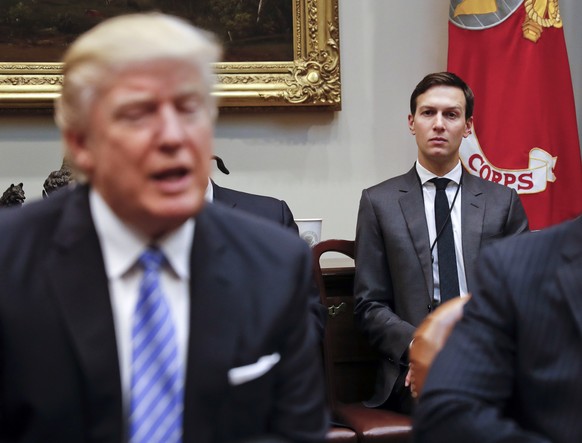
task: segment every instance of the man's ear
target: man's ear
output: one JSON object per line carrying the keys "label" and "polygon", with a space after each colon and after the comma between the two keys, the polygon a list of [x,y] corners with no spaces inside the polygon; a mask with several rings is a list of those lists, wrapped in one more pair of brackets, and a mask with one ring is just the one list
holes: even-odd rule
{"label": "man's ear", "polygon": [[408,117],[408,126],[410,131],[412,135],[415,135],[414,122],[414,116],[411,114],[409,114]]}
{"label": "man's ear", "polygon": [[473,117],[471,116],[470,118],[466,120],[465,127],[465,131],[463,137],[465,138],[469,136],[472,132],[473,124]]}
{"label": "man's ear", "polygon": [[66,145],[69,156],[76,168],[83,173],[87,174],[92,170],[94,161],[92,150],[88,148],[86,136],[82,133],[71,131],[65,131],[63,134],[63,138]]}

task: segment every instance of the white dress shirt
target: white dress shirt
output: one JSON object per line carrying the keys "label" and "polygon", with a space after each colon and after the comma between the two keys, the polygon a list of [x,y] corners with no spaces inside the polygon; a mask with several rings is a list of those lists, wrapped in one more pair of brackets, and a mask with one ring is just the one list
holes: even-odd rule
{"label": "white dress shirt", "polygon": [[208,202],[212,203],[214,198],[214,193],[213,186],[212,182],[210,178],[208,178],[208,183],[207,187],[205,191],[205,200]]}
{"label": "white dress shirt", "polygon": [[[454,204],[451,209],[451,219],[453,230],[456,260],[458,274],[460,294],[463,296],[467,294],[467,286],[463,256],[462,243],[461,216],[461,201],[462,185],[459,189],[462,175],[462,168],[460,160],[457,165],[448,173],[443,177],[451,180],[445,191],[449,202],[449,206],[451,206],[458,189],[458,194]],[[433,263],[434,299],[440,302],[440,288],[438,266],[438,246],[435,241],[437,235],[435,217],[435,207],[436,185],[429,181],[437,176],[425,168],[417,161],[416,164],[416,170],[422,184],[425,212],[429,235],[430,246],[434,246],[432,250]]]}
{"label": "white dress shirt", "polygon": [[[139,293],[139,287],[143,272],[137,261],[140,256],[150,244],[149,239],[141,235],[117,217],[103,199],[95,190],[91,190],[89,198],[92,217],[100,241],[108,282],[111,301],[120,368],[123,404],[126,416],[129,409],[131,378],[132,333],[133,317]],[[190,260],[195,224],[194,219],[190,219],[180,227],[156,242],[156,246],[164,253],[169,265],[162,268],[161,277],[161,284],[169,305],[177,336],[178,354],[184,371],[186,365],[189,328],[190,282]]]}

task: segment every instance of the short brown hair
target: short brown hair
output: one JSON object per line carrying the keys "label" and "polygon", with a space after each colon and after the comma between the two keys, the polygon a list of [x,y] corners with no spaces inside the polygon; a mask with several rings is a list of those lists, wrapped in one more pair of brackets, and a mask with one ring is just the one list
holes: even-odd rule
{"label": "short brown hair", "polygon": [[426,75],[418,84],[415,88],[410,99],[410,111],[412,115],[415,115],[417,104],[417,97],[425,92],[429,89],[436,86],[449,86],[456,87],[462,90],[466,101],[465,114],[465,118],[468,119],[473,116],[474,102],[474,94],[468,85],[459,77],[455,74],[450,72],[440,72]]}

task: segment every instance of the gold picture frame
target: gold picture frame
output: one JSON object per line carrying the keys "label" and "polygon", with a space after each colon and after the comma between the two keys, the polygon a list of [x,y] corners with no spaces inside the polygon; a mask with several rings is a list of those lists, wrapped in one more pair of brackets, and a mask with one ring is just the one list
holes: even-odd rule
{"label": "gold picture frame", "polygon": [[[219,99],[220,106],[222,110],[300,109],[341,110],[341,93],[338,0],[288,0],[293,2],[293,61],[238,62],[220,63],[216,65],[218,83],[214,93]],[[27,109],[52,108],[54,99],[58,96],[62,82],[62,64],[53,62],[21,63],[2,62],[0,66],[0,109]]]}

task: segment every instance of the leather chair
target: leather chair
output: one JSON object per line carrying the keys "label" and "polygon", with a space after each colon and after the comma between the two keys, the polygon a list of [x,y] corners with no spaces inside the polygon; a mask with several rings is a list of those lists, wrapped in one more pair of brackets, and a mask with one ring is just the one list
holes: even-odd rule
{"label": "leather chair", "polygon": [[355,326],[353,318],[353,282],[354,266],[321,270],[320,257],[326,252],[336,252],[354,259],[354,241],[344,240],[325,240],[313,246],[313,266],[322,304],[328,307],[329,316],[326,326],[322,353],[324,361],[328,398],[335,423],[353,429],[356,433],[360,442],[401,443],[412,441],[412,426],[410,417],[386,410],[366,408],[361,402],[371,396],[380,355],[372,349],[365,338]]}
{"label": "leather chair", "polygon": [[454,326],[462,316],[465,303],[470,299],[470,295],[465,297],[457,297],[446,302],[441,305],[424,319],[415,332],[409,350],[410,371],[411,383],[411,390],[413,397],[418,397],[422,390],[426,376],[435,357],[444,345]]}
{"label": "leather chair", "polygon": [[335,443],[357,443],[358,439],[357,434],[351,429],[345,427],[333,425],[329,430],[326,436],[326,442]]}

